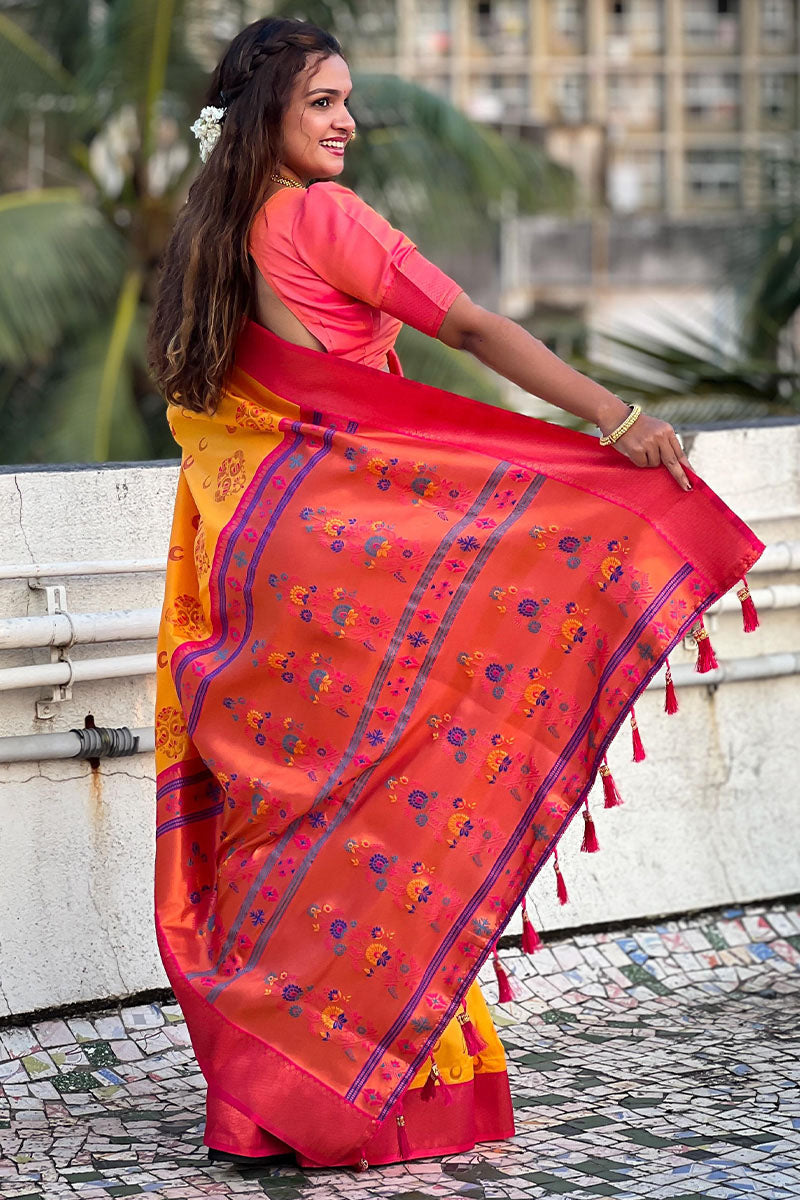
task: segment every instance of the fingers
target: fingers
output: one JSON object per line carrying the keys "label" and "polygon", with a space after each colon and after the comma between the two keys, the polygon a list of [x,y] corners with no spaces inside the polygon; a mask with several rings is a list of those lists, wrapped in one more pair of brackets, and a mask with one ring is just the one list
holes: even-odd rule
{"label": "fingers", "polygon": [[661,461],[685,491],[691,490],[692,485],[683,468],[683,464],[688,465],[688,461],[673,431],[669,436],[667,444],[661,446]]}
{"label": "fingers", "polygon": [[[662,465],[666,466],[683,490],[691,490],[692,486],[684,468],[690,467],[689,461],[684,452],[677,435],[671,426],[659,422],[657,428],[639,431],[631,430],[633,436],[637,432],[645,434],[637,445],[631,435],[627,446],[619,445],[617,448],[639,467],[656,467]],[[627,435],[620,439],[621,443],[626,441]]]}

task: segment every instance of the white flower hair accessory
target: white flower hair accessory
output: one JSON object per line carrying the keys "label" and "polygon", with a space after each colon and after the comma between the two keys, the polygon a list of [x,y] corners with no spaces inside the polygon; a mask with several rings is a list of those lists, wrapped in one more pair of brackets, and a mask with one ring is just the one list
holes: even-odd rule
{"label": "white flower hair accessory", "polygon": [[201,109],[199,117],[190,127],[198,141],[201,160],[205,163],[220,137],[222,120],[225,114],[226,109],[213,106],[206,106]]}

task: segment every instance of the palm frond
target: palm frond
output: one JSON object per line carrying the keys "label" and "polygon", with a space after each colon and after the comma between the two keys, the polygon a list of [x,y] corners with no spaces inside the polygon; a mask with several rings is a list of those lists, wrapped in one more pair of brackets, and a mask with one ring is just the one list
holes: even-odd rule
{"label": "palm frond", "polygon": [[11,193],[0,198],[0,260],[4,265],[0,277],[0,363],[15,366],[43,360],[64,337],[95,321],[118,289],[124,261],[124,242],[96,209],[84,201],[76,189],[46,189]]}
{"label": "palm frond", "polygon": [[348,161],[347,182],[415,237],[424,229],[434,232],[437,240],[451,243],[491,227],[487,217],[511,201],[515,208],[529,212],[552,206],[568,206],[572,195],[572,176],[535,147],[502,139],[487,127],[477,124],[441,97],[398,77],[355,73],[352,109],[360,131]]}
{"label": "palm frond", "polygon": [[14,111],[25,111],[32,100],[43,93],[79,100],[79,90],[75,80],[49,51],[35,39],[19,24],[4,14],[0,12],[0,77],[4,81],[0,91],[0,120],[5,120]]}
{"label": "palm frond", "polygon": [[[135,401],[132,376],[127,359],[127,347],[123,345],[118,369],[111,376],[107,368],[109,347],[112,341],[115,321],[113,315],[69,347],[61,358],[59,375],[51,384],[45,398],[47,419],[42,422],[42,429],[35,448],[39,461],[58,462],[135,461],[152,457],[150,438]],[[106,381],[110,381],[109,428],[106,454],[100,459],[96,452],[99,401]]]}

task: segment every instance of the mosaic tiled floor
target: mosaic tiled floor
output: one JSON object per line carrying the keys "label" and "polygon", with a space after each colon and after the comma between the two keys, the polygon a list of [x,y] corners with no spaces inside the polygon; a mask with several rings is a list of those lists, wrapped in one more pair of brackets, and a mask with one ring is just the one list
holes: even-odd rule
{"label": "mosaic tiled floor", "polygon": [[[518,1130],[516,1139],[467,1154],[353,1173],[339,1170],[302,1172],[292,1167],[241,1170],[208,1164],[201,1141],[204,1085],[175,1005],[142,1005],[0,1031],[0,1196],[5,1200],[88,1200],[145,1195],[181,1200],[265,1195],[276,1200],[355,1200],[388,1197],[407,1200],[456,1195],[478,1200],[500,1197],[661,1197],[673,1200],[751,1195],[761,1200],[800,1196],[800,914],[796,904],[771,904],[716,912],[621,933],[594,933],[549,943],[529,958],[512,949],[501,956],[514,973],[520,1000],[493,1011],[508,1051]],[[497,996],[492,967],[485,974],[487,999]]]}

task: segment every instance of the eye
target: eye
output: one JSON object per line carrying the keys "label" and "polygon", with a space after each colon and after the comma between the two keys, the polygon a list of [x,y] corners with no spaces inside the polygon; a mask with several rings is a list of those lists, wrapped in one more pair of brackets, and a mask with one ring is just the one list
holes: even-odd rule
{"label": "eye", "polygon": [[330,97],[320,97],[317,101],[313,102],[314,106],[321,105],[328,106],[330,103]]}

